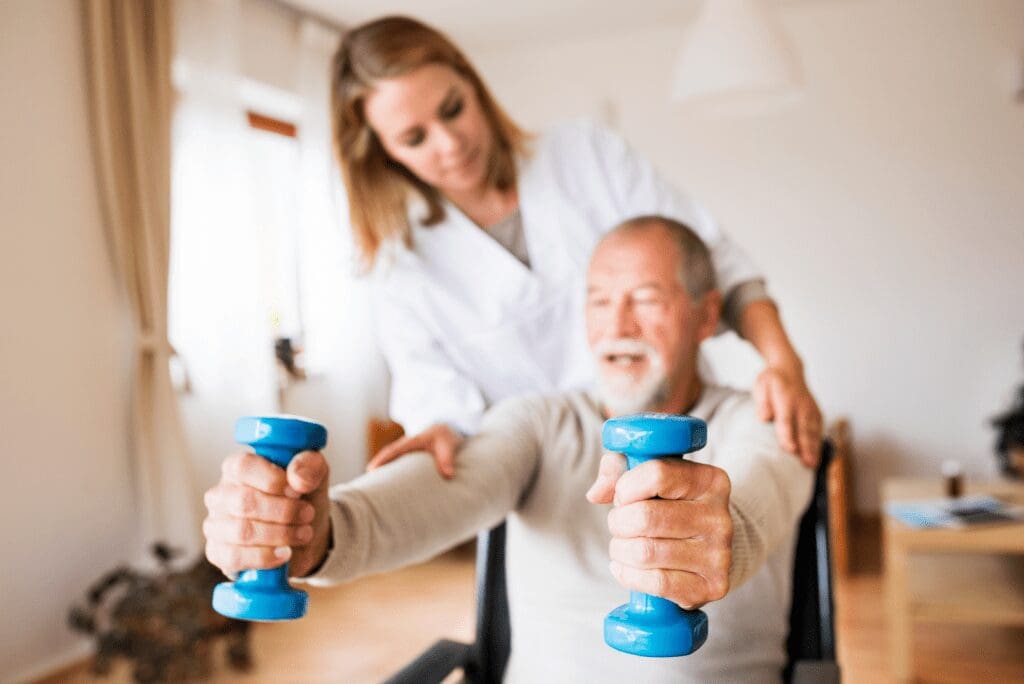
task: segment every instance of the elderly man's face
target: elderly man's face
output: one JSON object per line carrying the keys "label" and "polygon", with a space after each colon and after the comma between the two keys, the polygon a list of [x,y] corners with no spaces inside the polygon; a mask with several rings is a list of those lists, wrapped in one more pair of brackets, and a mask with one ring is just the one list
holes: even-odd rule
{"label": "elderly man's face", "polygon": [[597,366],[601,398],[612,415],[673,408],[687,394],[695,380],[697,351],[701,341],[714,332],[717,321],[717,297],[706,296],[695,304],[680,280],[678,247],[666,231],[656,225],[630,232],[611,235],[599,245],[592,258],[587,278],[587,333]]}

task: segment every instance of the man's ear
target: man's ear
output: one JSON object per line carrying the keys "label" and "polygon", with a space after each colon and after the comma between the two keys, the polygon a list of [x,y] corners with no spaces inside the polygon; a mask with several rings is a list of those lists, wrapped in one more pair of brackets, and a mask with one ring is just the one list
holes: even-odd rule
{"label": "man's ear", "polygon": [[718,289],[710,291],[703,296],[697,308],[701,323],[698,329],[698,341],[703,341],[714,335],[717,331],[721,314],[722,302],[721,292]]}

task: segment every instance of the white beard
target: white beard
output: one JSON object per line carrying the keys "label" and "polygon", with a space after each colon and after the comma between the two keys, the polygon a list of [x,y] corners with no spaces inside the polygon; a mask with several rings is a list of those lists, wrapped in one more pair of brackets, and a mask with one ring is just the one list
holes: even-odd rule
{"label": "white beard", "polygon": [[645,357],[648,363],[646,372],[641,377],[632,377],[626,373],[618,373],[599,366],[597,385],[598,396],[605,407],[613,415],[625,415],[650,411],[663,404],[668,395],[669,385],[664,365],[652,346],[640,340],[625,338],[601,341],[594,349],[594,354],[599,358],[609,355],[626,354]]}

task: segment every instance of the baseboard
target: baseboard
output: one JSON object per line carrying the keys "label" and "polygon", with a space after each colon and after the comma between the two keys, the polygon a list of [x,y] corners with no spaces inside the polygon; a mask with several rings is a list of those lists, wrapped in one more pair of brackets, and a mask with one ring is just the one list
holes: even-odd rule
{"label": "baseboard", "polygon": [[61,680],[57,676],[69,670],[78,668],[87,662],[92,657],[94,644],[91,640],[86,639],[79,642],[63,653],[51,657],[25,669],[23,672],[16,674],[9,680],[11,684],[33,684],[50,681],[57,682]]}

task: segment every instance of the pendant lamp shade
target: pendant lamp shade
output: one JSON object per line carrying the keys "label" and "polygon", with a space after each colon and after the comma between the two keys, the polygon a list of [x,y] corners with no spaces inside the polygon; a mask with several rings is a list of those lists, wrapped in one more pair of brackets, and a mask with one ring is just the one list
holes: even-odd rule
{"label": "pendant lamp shade", "polygon": [[723,110],[744,109],[789,101],[799,94],[801,83],[799,64],[776,16],[765,0],[705,0],[690,30],[676,63],[672,86],[672,97],[676,102],[699,103]]}

